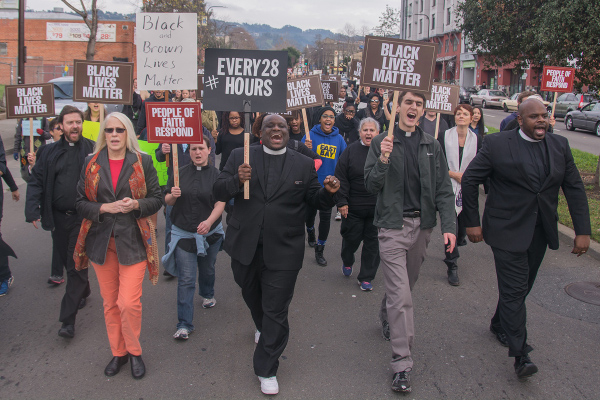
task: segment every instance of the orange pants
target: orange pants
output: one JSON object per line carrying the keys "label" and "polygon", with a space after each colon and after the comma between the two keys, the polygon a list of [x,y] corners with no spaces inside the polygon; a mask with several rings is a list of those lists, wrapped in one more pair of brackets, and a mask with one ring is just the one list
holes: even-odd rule
{"label": "orange pants", "polygon": [[139,341],[141,329],[142,307],[141,301],[143,280],[146,268],[146,261],[131,265],[123,265],[119,264],[115,246],[114,238],[110,238],[104,265],[92,263],[98,279],[103,302],[106,327],[111,349],[113,356],[123,356],[129,354],[137,356],[141,355],[142,351]]}

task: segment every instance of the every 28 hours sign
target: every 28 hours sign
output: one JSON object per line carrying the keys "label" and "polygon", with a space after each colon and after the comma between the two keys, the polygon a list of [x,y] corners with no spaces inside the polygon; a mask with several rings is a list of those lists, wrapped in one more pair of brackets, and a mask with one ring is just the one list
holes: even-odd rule
{"label": "every 28 hours sign", "polygon": [[251,112],[286,112],[287,78],[287,51],[279,51],[237,50],[227,49],[211,49],[205,51],[206,57],[204,75],[204,103],[205,109],[221,111],[244,111],[244,101],[248,100],[251,104]]}
{"label": "every 28 hours sign", "polygon": [[396,90],[409,90],[424,93],[428,95],[431,91],[432,80],[435,64],[436,45],[430,43],[371,36],[366,36],[363,54],[361,85]]}
{"label": "every 28 hours sign", "polygon": [[434,82],[430,95],[430,99],[426,100],[425,107],[425,111],[434,111],[439,113],[452,115],[454,110],[459,103],[459,86],[438,84]]}
{"label": "every 28 hours sign", "polygon": [[177,143],[184,144],[202,143],[201,116],[200,104],[195,102],[173,103],[154,103],[150,102],[145,104],[147,121],[147,137],[149,143],[168,143],[173,144]]}
{"label": "every 28 hours sign", "polygon": [[560,92],[572,92],[575,72],[575,68],[544,66],[542,78],[541,91]]}
{"label": "every 28 hours sign", "polygon": [[6,113],[8,119],[19,118],[24,118],[47,117],[54,116],[55,112],[54,107],[54,87],[52,83],[46,83],[42,84],[10,85],[5,86],[6,100]]}
{"label": "every 28 hours sign", "polygon": [[137,13],[136,18],[137,75],[138,81],[138,89],[145,90],[160,90],[197,89],[197,13]]}
{"label": "every 28 hours sign", "polygon": [[314,75],[304,77],[291,79],[287,81],[287,109],[288,111],[317,106],[321,106],[323,103],[323,93],[319,76]]}
{"label": "every 28 hours sign", "polygon": [[132,104],[133,100],[133,63],[94,61],[74,60],[74,90],[73,97],[74,101],[87,102],[94,102],[106,104]]}

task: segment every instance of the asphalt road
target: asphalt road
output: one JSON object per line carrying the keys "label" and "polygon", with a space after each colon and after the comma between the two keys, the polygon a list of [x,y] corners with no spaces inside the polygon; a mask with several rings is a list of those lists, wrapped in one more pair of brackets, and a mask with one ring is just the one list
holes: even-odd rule
{"label": "asphalt road", "polygon": [[[69,340],[57,336],[59,306],[65,286],[51,287],[45,282],[50,273],[51,240],[49,232],[37,230],[23,220],[23,200],[16,204],[6,195],[1,233],[20,258],[10,263],[16,281],[8,294],[0,299],[0,399],[168,399],[193,398],[222,399],[265,399],[252,369],[253,324],[230,271],[228,256],[222,251],[217,259],[216,307],[206,310],[201,308],[201,298],[196,296],[195,331],[185,343],[173,340],[176,324],[176,281],[161,278],[156,287],[144,281],[142,343],[147,370],[144,380],[133,381],[127,364],[116,377],[107,378],[102,373],[111,356],[104,324],[101,296],[93,269],[89,271],[92,293],[87,306],[78,314],[75,339]],[[447,285],[441,235],[436,228],[414,294],[416,337],[414,348],[413,393],[403,399],[597,399],[600,385],[598,348],[600,308],[568,297],[563,287],[577,281],[600,281],[599,262],[587,255],[577,258],[570,254],[570,243],[563,243],[559,251],[548,251],[527,305],[530,343],[535,347],[532,357],[541,371],[526,382],[517,381],[507,349],[499,345],[488,329],[498,296],[491,249],[483,244],[463,246],[459,263],[460,287]],[[290,312],[291,335],[279,368],[280,399],[378,399],[399,397],[391,391],[390,344],[381,338],[378,312],[383,292],[382,276],[375,278],[373,292],[361,292],[354,277],[346,278],[341,275],[339,222],[332,221],[332,231],[324,253],[330,265],[324,268],[315,263],[313,250],[307,247]],[[164,218],[159,216],[159,243],[164,242]],[[10,158],[9,167],[17,177],[17,163]],[[25,185],[19,185],[24,198]]]}

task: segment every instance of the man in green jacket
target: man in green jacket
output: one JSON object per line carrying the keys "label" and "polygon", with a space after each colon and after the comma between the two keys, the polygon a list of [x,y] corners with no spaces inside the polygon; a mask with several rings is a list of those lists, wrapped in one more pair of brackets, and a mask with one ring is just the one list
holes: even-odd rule
{"label": "man in green jacket", "polygon": [[411,291],[418,277],[420,267],[424,259],[432,230],[436,223],[436,209],[439,210],[444,241],[450,252],[454,249],[456,239],[454,196],[445,158],[439,142],[418,127],[417,122],[423,114],[425,98],[421,93],[402,92],[399,97],[399,120],[392,138],[382,134],[373,139],[365,164],[365,185],[367,190],[377,195],[374,224],[378,229],[381,262],[380,267],[384,274],[385,293],[380,314],[384,337],[391,341],[393,354],[391,365],[394,373],[391,389],[401,392],[411,392],[409,373],[412,368],[411,348],[414,336],[413,309]]}

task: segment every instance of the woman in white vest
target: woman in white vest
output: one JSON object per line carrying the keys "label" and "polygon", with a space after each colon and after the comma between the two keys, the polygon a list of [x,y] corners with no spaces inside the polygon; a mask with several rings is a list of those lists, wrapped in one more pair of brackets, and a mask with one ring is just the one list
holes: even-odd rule
{"label": "woman in white vest", "polygon": [[462,205],[461,180],[463,173],[475,156],[481,147],[481,136],[477,135],[468,128],[471,123],[473,118],[473,108],[467,104],[459,104],[454,111],[456,126],[440,134],[438,138],[446,157],[447,163],[455,197],[455,209],[457,217],[457,227],[456,240],[457,245],[452,252],[445,251],[445,257],[444,261],[448,268],[448,281],[450,285],[459,286],[459,280],[457,272],[458,267],[457,262],[459,255],[458,247],[466,245],[466,227],[461,217]]}

